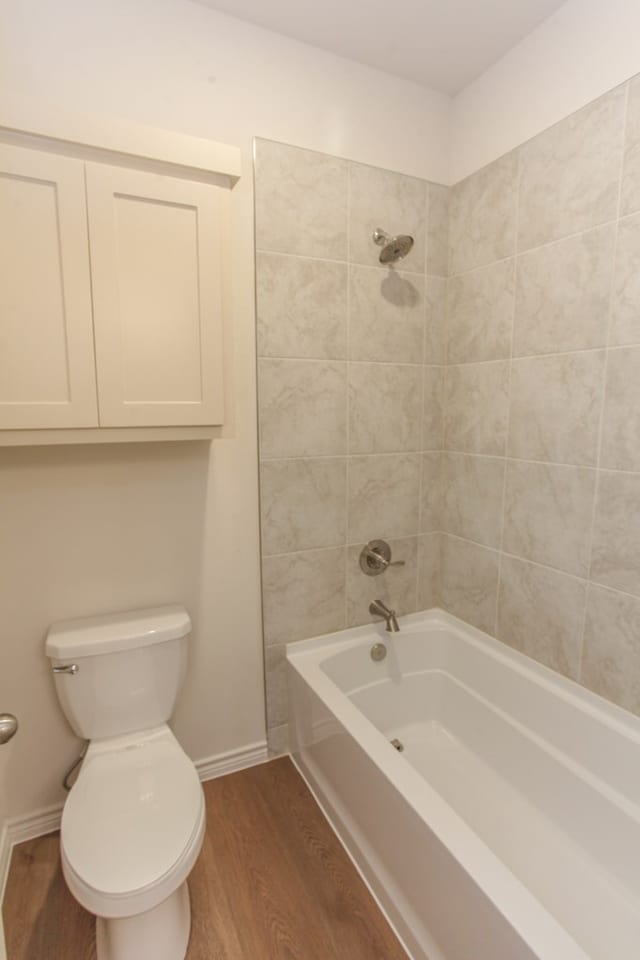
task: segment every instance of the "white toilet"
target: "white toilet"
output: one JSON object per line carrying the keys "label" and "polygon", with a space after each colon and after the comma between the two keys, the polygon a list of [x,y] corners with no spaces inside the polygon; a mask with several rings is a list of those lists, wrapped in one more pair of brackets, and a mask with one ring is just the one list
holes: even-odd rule
{"label": "white toilet", "polygon": [[184,960],[190,934],[190,902],[186,880],[201,850],[205,827],[204,794],[195,768],[167,725],[185,674],[187,640],[191,627],[188,613],[178,605],[54,624],[47,633],[46,654],[52,661],[57,693],[65,714],[76,735],[90,741],[78,778],[64,806],[61,830],[61,859],[67,885],[78,902],[97,917],[97,960]]}

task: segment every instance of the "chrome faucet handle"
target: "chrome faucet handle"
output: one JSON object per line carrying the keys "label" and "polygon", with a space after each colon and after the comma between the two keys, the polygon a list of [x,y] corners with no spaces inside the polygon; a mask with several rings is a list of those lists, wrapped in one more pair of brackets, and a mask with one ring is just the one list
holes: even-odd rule
{"label": "chrome faucet handle", "polygon": [[360,566],[362,571],[368,576],[376,576],[382,573],[390,567],[405,565],[405,561],[401,560],[395,561],[391,561],[391,549],[388,543],[382,540],[373,540],[364,546],[360,555]]}

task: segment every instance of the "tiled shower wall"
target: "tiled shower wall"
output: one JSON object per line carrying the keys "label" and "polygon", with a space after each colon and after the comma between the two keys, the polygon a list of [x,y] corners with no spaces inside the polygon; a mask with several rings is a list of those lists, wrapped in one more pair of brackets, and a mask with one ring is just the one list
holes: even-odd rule
{"label": "tiled shower wall", "polygon": [[[269,728],[273,745],[285,742],[286,708],[282,662],[285,642],[367,621],[369,600],[381,595],[403,613],[437,605],[636,713],[640,713],[640,83],[637,77],[448,190],[409,178],[272,143],[258,143],[256,182],[264,603]],[[370,236],[375,226],[416,235],[416,249],[396,270],[380,268]],[[408,562],[375,580],[363,577],[356,563],[361,543],[373,537],[390,538],[395,556]]]}
{"label": "tiled shower wall", "polygon": [[[367,622],[369,603],[376,598],[387,600],[402,614],[434,605],[440,544],[439,480],[442,458],[442,406],[447,249],[448,189],[419,180],[261,139],[257,142],[255,170],[263,598],[269,741],[274,750],[286,743],[286,706],[284,646],[287,642]],[[395,269],[381,267],[371,234],[378,226],[392,233],[410,233],[415,239],[414,249]],[[406,562],[375,579],[362,575],[357,561],[363,544],[373,538],[389,539],[394,558]]]}
{"label": "tiled shower wall", "polygon": [[439,602],[453,613],[629,709],[640,713],[640,81],[636,79],[602,98],[452,188],[448,295],[445,433]]}

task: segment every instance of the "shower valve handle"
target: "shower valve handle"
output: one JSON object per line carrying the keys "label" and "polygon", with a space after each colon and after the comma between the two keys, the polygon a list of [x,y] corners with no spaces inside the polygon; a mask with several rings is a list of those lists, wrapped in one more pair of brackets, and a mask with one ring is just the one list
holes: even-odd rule
{"label": "shower valve handle", "polygon": [[376,576],[382,573],[390,567],[406,565],[404,560],[391,561],[391,550],[388,543],[382,540],[374,540],[365,545],[362,550],[360,556],[360,566],[362,571],[369,576]]}
{"label": "shower valve handle", "polygon": [[[374,553],[374,559],[373,557],[375,563],[381,563],[386,570],[389,567],[400,566],[405,565],[405,561],[401,560],[391,561],[386,559],[382,556],[378,554],[374,551],[371,552]],[[370,554],[369,556],[371,560],[372,559]]]}

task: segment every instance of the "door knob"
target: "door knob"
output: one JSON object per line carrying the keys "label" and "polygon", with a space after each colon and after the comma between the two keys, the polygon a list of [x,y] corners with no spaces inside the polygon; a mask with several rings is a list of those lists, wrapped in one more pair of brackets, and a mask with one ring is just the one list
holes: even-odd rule
{"label": "door knob", "polygon": [[18,728],[18,721],[14,715],[6,713],[0,714],[0,745],[4,744],[10,740],[15,734]]}

